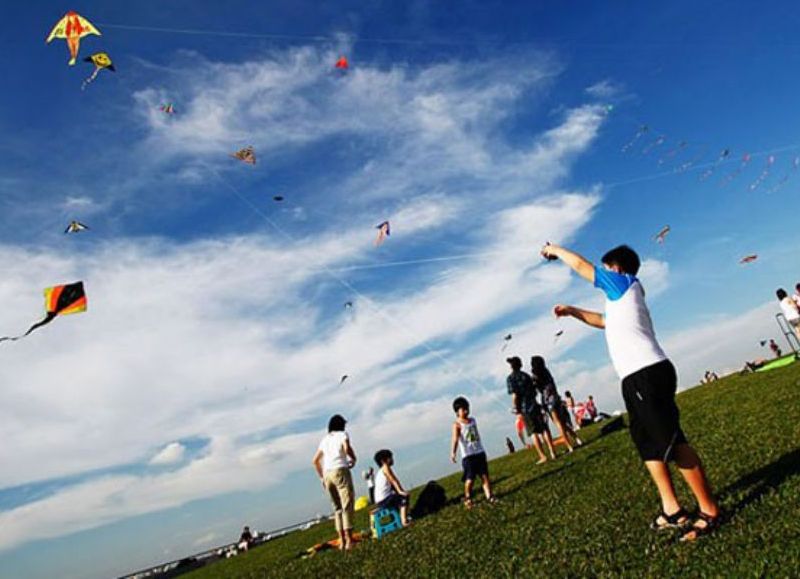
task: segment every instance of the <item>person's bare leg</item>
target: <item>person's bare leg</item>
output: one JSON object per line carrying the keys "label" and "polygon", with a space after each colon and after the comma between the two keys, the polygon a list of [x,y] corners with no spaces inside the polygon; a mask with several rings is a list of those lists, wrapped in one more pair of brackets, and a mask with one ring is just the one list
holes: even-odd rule
{"label": "person's bare leg", "polygon": [[555,460],[556,456],[550,431],[546,429],[543,434],[544,439],[549,452],[552,459]]}
{"label": "person's bare leg", "polygon": [[471,507],[471,494],[473,486],[474,481],[470,479],[465,481],[465,504],[467,507]]}
{"label": "person's bare leg", "polygon": [[692,447],[688,444],[680,444],[675,447],[674,454],[676,463],[684,479],[697,500],[700,510],[706,514],[713,517],[719,513],[719,507],[716,501],[699,457]]}
{"label": "person's bare leg", "polygon": [[667,463],[655,460],[645,461],[645,465],[657,488],[662,505],[662,511],[668,515],[676,513],[681,508],[676,495]]}
{"label": "person's bare leg", "polygon": [[399,511],[400,511],[401,522],[404,527],[409,525],[407,517],[408,508],[407,505],[405,505],[400,507]]}
{"label": "person's bare leg", "polygon": [[353,544],[352,533],[352,529],[345,529],[344,532],[345,541],[345,545],[344,549],[346,550],[350,550],[352,548]]}
{"label": "person's bare leg", "polygon": [[482,483],[484,494],[487,500],[493,497],[490,479],[489,479],[488,475],[482,475]]}
{"label": "person's bare leg", "polygon": [[339,544],[338,549],[341,550],[345,550],[346,540],[345,530],[340,530],[338,531],[339,539]]}
{"label": "person's bare leg", "polygon": [[579,438],[575,430],[567,423],[565,423],[565,427],[568,432],[578,446],[582,446],[583,445],[583,441]]}
{"label": "person's bare leg", "polygon": [[535,432],[532,437],[534,445],[534,447],[537,452],[539,456],[539,461],[538,459],[537,464],[541,464],[547,461],[547,458],[542,449],[539,437]]}
{"label": "person's bare leg", "polygon": [[556,411],[552,411],[550,415],[555,425],[556,425],[564,440],[569,452],[573,452],[573,447],[570,442],[569,435]]}

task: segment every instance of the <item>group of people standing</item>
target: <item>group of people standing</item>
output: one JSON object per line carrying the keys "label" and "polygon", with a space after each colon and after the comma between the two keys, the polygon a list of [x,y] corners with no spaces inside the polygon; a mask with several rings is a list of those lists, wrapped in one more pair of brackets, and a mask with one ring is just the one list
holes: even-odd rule
{"label": "group of people standing", "polygon": [[518,432],[524,444],[528,446],[527,442],[522,435],[523,430],[531,439],[534,447],[539,456],[538,465],[548,460],[542,448],[544,442],[552,460],[556,458],[552,437],[547,422],[548,417],[558,429],[569,452],[583,443],[573,429],[568,411],[558,392],[555,381],[541,356],[532,356],[531,361],[530,374],[524,371],[521,359],[516,356],[505,359],[512,369],[507,379],[507,389],[512,398],[513,411],[517,416]]}

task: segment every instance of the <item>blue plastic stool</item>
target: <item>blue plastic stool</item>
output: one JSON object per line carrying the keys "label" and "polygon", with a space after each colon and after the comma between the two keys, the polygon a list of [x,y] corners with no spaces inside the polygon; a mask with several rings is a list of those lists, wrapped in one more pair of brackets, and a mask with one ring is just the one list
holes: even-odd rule
{"label": "blue plastic stool", "polygon": [[370,512],[370,516],[372,532],[375,538],[379,539],[386,534],[402,528],[400,515],[397,509],[384,508],[382,509],[376,509]]}

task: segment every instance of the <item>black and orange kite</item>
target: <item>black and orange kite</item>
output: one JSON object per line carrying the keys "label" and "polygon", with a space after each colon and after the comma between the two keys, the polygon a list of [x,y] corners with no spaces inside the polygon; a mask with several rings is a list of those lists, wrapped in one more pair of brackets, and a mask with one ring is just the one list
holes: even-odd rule
{"label": "black and orange kite", "polygon": [[44,318],[30,327],[25,334],[14,337],[4,337],[0,338],[0,342],[5,341],[15,341],[27,336],[36,329],[49,323],[59,315],[64,315],[83,312],[87,310],[87,300],[82,280],[74,283],[46,288],[44,291],[45,300],[46,314]]}

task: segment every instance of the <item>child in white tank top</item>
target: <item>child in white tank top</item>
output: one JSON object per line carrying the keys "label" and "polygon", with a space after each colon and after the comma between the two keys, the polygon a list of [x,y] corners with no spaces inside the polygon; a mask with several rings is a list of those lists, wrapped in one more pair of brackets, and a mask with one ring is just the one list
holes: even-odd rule
{"label": "child in white tank top", "polygon": [[453,408],[457,417],[453,425],[451,447],[451,461],[455,463],[457,449],[461,452],[465,496],[464,503],[467,508],[472,508],[471,494],[475,479],[480,477],[487,501],[493,504],[497,501],[492,492],[488,469],[488,463],[486,454],[482,444],[475,419],[469,416],[469,402],[463,397],[454,399]]}

